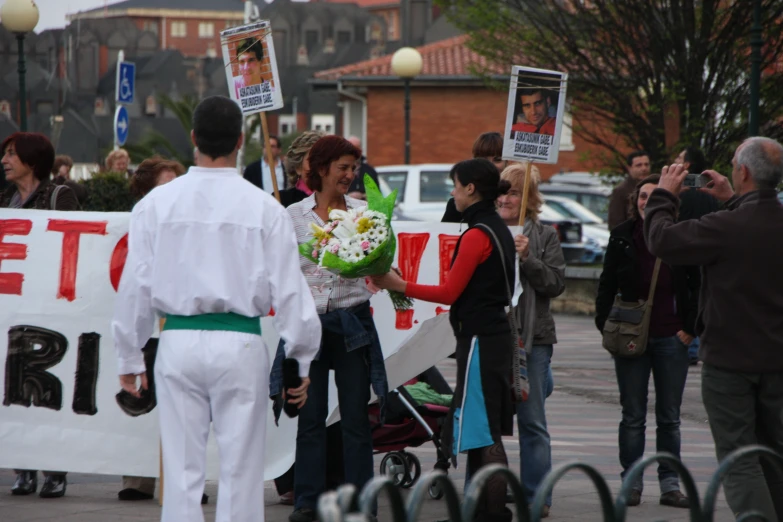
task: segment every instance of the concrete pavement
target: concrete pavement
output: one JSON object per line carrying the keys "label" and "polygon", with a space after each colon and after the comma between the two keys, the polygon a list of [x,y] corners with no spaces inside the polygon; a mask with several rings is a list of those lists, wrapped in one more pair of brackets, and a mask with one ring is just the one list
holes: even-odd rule
{"label": "concrete pavement", "polygon": [[[559,341],[554,356],[555,391],[547,402],[547,413],[552,442],[554,466],[575,459],[593,465],[603,474],[615,496],[620,488],[617,435],[620,412],[612,362],[600,346],[600,338],[590,318],[559,315],[556,319]],[[14,475],[11,470],[0,470],[0,522],[54,521],[71,522],[106,522],[110,521],[149,522],[159,520],[160,510],[157,501],[119,502],[116,495],[121,486],[119,477],[74,474],[70,476],[67,495],[60,499],[41,499],[37,496],[13,497],[9,491]],[[707,483],[717,466],[712,441],[700,397],[700,367],[691,367],[683,407],[682,440],[682,458],[696,480],[702,498]],[[576,520],[601,521],[601,512],[593,485],[581,473],[571,473],[556,485],[550,520]],[[646,473],[644,501],[641,506],[629,509],[628,520],[689,521],[689,511],[659,506],[658,501],[659,492],[654,467]],[[277,504],[277,497],[272,483],[267,483],[264,501],[266,520],[274,522],[285,522],[292,508]],[[427,500],[419,520],[442,520],[448,518],[443,501]],[[409,450],[420,458],[424,472],[431,470],[435,462],[435,448],[430,444]],[[518,472],[520,455],[518,442],[512,436],[505,441],[511,467]],[[208,483],[206,489],[211,501],[204,509],[207,522],[214,522],[216,483]],[[455,378],[454,360],[446,360],[439,367],[453,386]],[[734,519],[721,497],[715,521],[728,521]],[[654,453],[654,415],[648,417],[648,454]],[[464,477],[464,469],[451,469],[450,475],[461,492]],[[379,519],[383,522],[391,520],[385,499],[380,500]],[[651,388],[649,409],[654,410],[654,395]],[[376,457],[376,470],[382,456]]]}

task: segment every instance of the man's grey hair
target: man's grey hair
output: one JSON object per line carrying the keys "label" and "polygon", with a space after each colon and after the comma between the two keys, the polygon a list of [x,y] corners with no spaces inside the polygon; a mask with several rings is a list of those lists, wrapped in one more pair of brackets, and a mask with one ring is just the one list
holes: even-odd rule
{"label": "man's grey hair", "polygon": [[762,137],[755,137],[747,139],[738,151],[736,160],[737,166],[744,165],[748,170],[754,182],[759,189],[775,189],[783,179],[783,145],[773,139]]}

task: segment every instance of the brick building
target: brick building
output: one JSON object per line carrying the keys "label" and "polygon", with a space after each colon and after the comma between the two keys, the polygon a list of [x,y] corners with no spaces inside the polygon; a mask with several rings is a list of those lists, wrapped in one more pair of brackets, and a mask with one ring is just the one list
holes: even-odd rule
{"label": "brick building", "polygon": [[[159,0],[128,0],[103,7],[68,15],[67,19],[70,23],[86,20],[128,19],[140,30],[154,36],[157,41],[157,48],[161,50],[176,49],[186,57],[216,57],[220,55],[220,30],[243,24],[244,14],[244,0],[222,0],[218,2],[211,0],[167,0],[163,2]],[[101,52],[106,56],[103,73],[116,61],[116,52],[112,55],[110,46],[104,46]]]}
{"label": "brick building", "polygon": [[[488,88],[481,79],[471,74],[471,64],[486,65],[485,59],[466,47],[466,35],[418,47],[424,62],[422,73],[411,82],[411,163],[451,163],[470,157],[472,142],[481,133],[491,131],[504,132],[508,91]],[[404,163],[404,145],[403,82],[391,72],[391,55],[317,73],[312,83],[317,90],[337,90],[341,97],[342,109],[339,115],[338,132],[362,136],[369,161],[378,166]],[[599,151],[571,132],[572,117],[568,112],[564,118],[559,163],[555,165],[538,165],[544,178],[559,172],[598,170],[605,165],[597,158]],[[499,71],[494,79],[508,84],[508,74]]]}

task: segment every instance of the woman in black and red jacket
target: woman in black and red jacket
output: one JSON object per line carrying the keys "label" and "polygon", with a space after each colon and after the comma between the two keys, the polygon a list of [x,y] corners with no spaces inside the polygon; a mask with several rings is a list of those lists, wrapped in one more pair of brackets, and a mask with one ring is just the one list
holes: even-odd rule
{"label": "woman in black and red jacket", "polygon": [[[699,267],[671,267],[662,262],[653,298],[648,343],[644,354],[636,358],[615,357],[614,361],[622,408],[622,420],[619,427],[619,447],[623,478],[634,463],[644,456],[649,377],[652,372],[654,383],[657,432],[656,449],[680,456],[680,409],[689,365],[688,346],[694,338],[700,280]],[[660,176],[652,175],[639,182],[630,199],[632,218],[612,230],[599,283],[596,305],[596,326],[602,331],[617,294],[625,301],[634,302],[648,299],[656,258],[648,250],[643,237],[644,209],[649,195],[657,186]],[[688,499],[680,492],[678,475],[670,465],[663,463],[657,467],[661,491],[660,504],[688,509]],[[641,500],[643,482],[640,476],[629,498],[628,505],[638,505]]]}
{"label": "woman in black and red jacket", "polygon": [[[496,211],[495,202],[498,196],[508,191],[510,183],[500,180],[499,170],[486,159],[472,159],[455,164],[450,173],[454,183],[453,195],[456,207],[469,227],[460,237],[446,282],[439,286],[422,285],[405,281],[393,272],[373,279],[377,287],[399,291],[412,298],[450,305],[450,321],[456,337],[457,383],[449,416],[442,430],[444,451],[455,461],[458,453],[467,453],[469,473],[474,474],[481,467],[494,463],[508,465],[501,436],[512,434],[514,409],[510,379],[513,341],[506,309],[514,283],[515,243],[508,228]],[[506,480],[497,476],[488,482],[476,519],[493,522],[510,522],[512,514],[505,506]],[[500,241],[500,249],[495,243],[491,233],[482,227],[488,227]]]}

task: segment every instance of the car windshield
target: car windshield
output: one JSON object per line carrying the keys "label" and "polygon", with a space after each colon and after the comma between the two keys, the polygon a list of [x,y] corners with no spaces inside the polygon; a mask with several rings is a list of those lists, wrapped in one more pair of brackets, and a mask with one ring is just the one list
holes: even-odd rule
{"label": "car windshield", "polygon": [[585,224],[603,224],[604,222],[601,218],[580,204],[574,201],[555,201],[548,199],[546,199],[547,204],[565,216],[574,218]]}
{"label": "car windshield", "polygon": [[420,176],[420,202],[425,203],[442,203],[448,201],[454,186],[453,180],[449,177],[449,171],[421,171]]}
{"label": "car windshield", "polygon": [[407,172],[378,172],[379,179],[380,191],[384,196],[388,196],[393,190],[398,189],[397,203],[404,202],[405,191],[405,187],[407,179]]}

